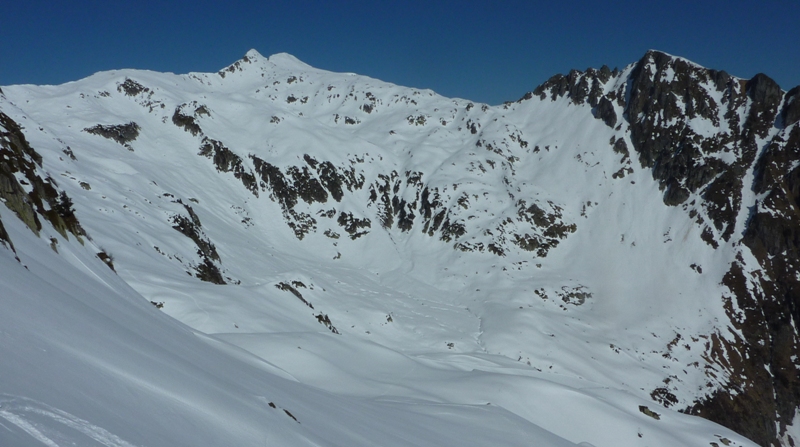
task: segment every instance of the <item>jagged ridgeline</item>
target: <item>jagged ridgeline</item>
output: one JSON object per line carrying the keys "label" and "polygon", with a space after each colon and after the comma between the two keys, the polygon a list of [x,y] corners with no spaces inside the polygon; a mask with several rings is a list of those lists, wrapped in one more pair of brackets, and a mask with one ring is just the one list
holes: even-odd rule
{"label": "jagged ridgeline", "polygon": [[[730,243],[737,253],[722,281],[730,293],[725,296],[732,326],[743,334],[731,341],[716,336],[706,346],[709,363],[718,365],[731,377],[724,387],[683,410],[706,417],[734,429],[765,446],[778,442],[794,419],[800,400],[797,324],[800,320],[800,133],[800,86],[785,92],[769,77],[761,73],[748,80],[736,78],[723,71],[711,70],[653,50],[633,66],[620,88],[602,95],[598,86],[615,74],[605,68],[554,76],[522,100],[530,100],[534,95],[545,101],[567,96],[574,104],[589,104],[595,116],[608,126],[627,133],[641,167],[648,168],[664,193],[664,204],[683,208],[702,229],[703,240],[715,249]],[[614,142],[614,149],[629,157],[626,145]]]}
{"label": "jagged ridgeline", "polygon": [[[431,272],[409,271],[416,279],[433,277],[437,288],[461,287],[461,308],[522,293],[568,317],[579,314],[590,327],[609,323],[592,320],[595,304],[617,303],[618,283],[635,282],[642,263],[659,263],[652,287],[679,291],[670,296],[653,289],[625,303],[669,309],[630,326],[647,348],[617,340],[597,360],[614,366],[623,352],[629,367],[650,368],[636,384],[608,382],[652,401],[641,413],[656,419],[658,405],[708,418],[765,445],[792,445],[800,396],[800,338],[800,105],[800,87],[785,91],[763,73],[748,80],[652,50],[623,70],[603,67],[557,75],[516,101],[492,107],[358,76],[323,72],[286,56],[264,58],[253,52],[218,73],[175,76],[132,71],[96,75],[56,103],[71,109],[72,125],[64,126],[41,105],[54,100],[42,92],[11,87],[18,106],[29,100],[40,129],[67,143],[45,159],[75,182],[64,193],[42,169],[43,161],[26,140],[36,129],[24,129],[2,113],[0,192],[7,208],[38,233],[45,218],[62,235],[84,236],[71,201],[82,204],[80,218],[94,237],[113,240],[113,233],[92,222],[113,211],[139,233],[117,259],[118,266],[156,253],[159,268],[218,291],[262,283],[254,267],[239,262],[240,251],[250,249],[267,258],[287,239],[291,250],[312,253],[327,267],[389,271],[400,265],[429,265]],[[269,293],[288,298],[315,325],[344,338],[349,336],[343,312],[304,281],[288,277],[270,282]],[[501,353],[517,361],[543,348],[515,338],[516,350]],[[496,280],[498,292],[477,288],[484,271]],[[154,242],[148,232],[178,236]],[[706,314],[715,315],[708,324],[687,313]],[[0,240],[10,247],[12,243],[0,223]],[[563,329],[569,336],[591,338],[587,333]],[[611,281],[589,271],[613,271]]]}

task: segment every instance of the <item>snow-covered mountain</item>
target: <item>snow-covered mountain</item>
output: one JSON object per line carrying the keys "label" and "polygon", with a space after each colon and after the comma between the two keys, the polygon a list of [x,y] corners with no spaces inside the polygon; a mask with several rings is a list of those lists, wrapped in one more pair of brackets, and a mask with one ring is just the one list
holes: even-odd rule
{"label": "snow-covered mountain", "polygon": [[317,70],[284,53],[266,58],[253,51],[219,73],[178,75],[132,70],[105,72],[61,86],[3,86],[0,95],[0,241],[1,283],[0,445],[212,446],[223,445],[592,445],[596,446],[791,445],[800,437],[798,365],[800,182],[800,87],[785,93],[764,74],[745,81],[654,50],[624,70],[594,69],[555,76],[517,101],[491,107],[360,76]]}

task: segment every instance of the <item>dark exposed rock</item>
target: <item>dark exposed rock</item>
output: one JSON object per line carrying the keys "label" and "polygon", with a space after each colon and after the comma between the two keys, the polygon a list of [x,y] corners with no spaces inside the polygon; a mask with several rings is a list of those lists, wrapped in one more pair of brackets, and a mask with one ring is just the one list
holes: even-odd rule
{"label": "dark exposed rock", "polygon": [[0,214],[0,244],[1,244],[16,254],[16,251],[10,237],[4,227],[2,221],[2,217]]}
{"label": "dark exposed rock", "polygon": [[298,197],[308,204],[316,202],[325,203],[328,198],[328,194],[319,181],[312,175],[307,167],[297,168],[299,167],[290,167],[287,172],[292,178],[294,188]]}
{"label": "dark exposed rock", "polygon": [[183,111],[189,104],[182,104],[176,108],[171,120],[176,126],[180,127],[195,136],[203,133],[200,127],[196,122],[194,115],[188,115]]}
{"label": "dark exposed rock", "polygon": [[741,205],[741,193],[738,192],[742,190],[742,176],[733,169],[725,171],[716,178],[704,191],[702,196],[705,201],[704,207],[709,218],[711,218],[715,228],[721,233],[723,240],[728,241],[733,234],[735,224],[735,220],[739,213]]}
{"label": "dark exposed rock", "polygon": [[217,265],[207,258],[202,258],[202,262],[194,267],[196,272],[195,276],[202,281],[220,285],[225,285],[226,283],[222,274]]}
{"label": "dark exposed rock", "polygon": [[651,410],[646,406],[640,405],[639,408],[640,412],[648,416],[654,418],[652,419],[660,420],[660,414],[657,413]]}
{"label": "dark exposed rock", "polygon": [[[49,177],[42,178],[40,171],[42,160],[40,155],[31,147],[18,124],[5,114],[0,111],[0,200],[24,222],[37,236],[42,228],[40,216],[49,221],[60,234],[66,238],[69,231],[81,241],[85,233],[74,213],[71,200],[63,191],[59,192],[54,181]],[[29,186],[30,192],[26,192],[20,183],[16,174],[21,174]]]}
{"label": "dark exposed rock", "polygon": [[557,246],[567,235],[575,232],[578,227],[574,224],[565,224],[562,220],[562,209],[549,201],[547,205],[552,211],[547,211],[535,203],[528,206],[525,200],[519,200],[517,204],[518,209],[517,213],[521,222],[526,222],[532,225],[532,230],[538,230],[532,235],[526,232],[524,235],[514,234],[511,241],[520,248],[527,251],[535,252],[537,257],[546,257],[549,250]]}
{"label": "dark exposed rock", "polygon": [[[745,367],[770,371],[773,376],[764,378],[759,382],[751,379],[748,384],[758,390],[750,396],[755,407],[771,406],[769,415],[778,415],[779,435],[790,424],[800,403],[800,378],[797,373],[800,369],[798,339],[796,329],[800,316],[800,233],[800,214],[797,207],[798,173],[796,169],[770,179],[762,179],[762,187],[766,185],[771,189],[766,198],[759,204],[748,222],[743,241],[758,259],[763,272],[758,278],[758,284],[763,294],[749,294],[740,287],[736,290],[740,305],[745,300],[749,305],[745,308],[746,316],[742,329],[748,343],[748,355],[745,360]],[[765,433],[774,436],[774,422],[770,430],[758,431],[759,438],[766,440]],[[800,150],[800,141],[796,140],[792,149],[795,161]]]}
{"label": "dark exposed rock", "polygon": [[[328,195],[320,182],[313,176],[307,167],[290,167],[285,174],[277,167],[251,154],[257,176],[260,178],[260,188],[270,191],[270,198],[280,204],[288,225],[292,228],[296,236],[301,239],[309,232],[316,228],[316,219],[306,213],[296,212],[294,208],[300,199],[309,204],[316,202],[326,203]],[[340,180],[347,177],[341,176]]]}
{"label": "dark exposed rock", "polygon": [[127,77],[123,83],[119,84],[117,88],[119,92],[124,93],[129,96],[135,96],[143,92],[148,92],[151,90],[134,80]]}
{"label": "dark exposed rock", "polygon": [[617,121],[617,116],[613,106],[612,102],[605,97],[601,97],[598,101],[596,108],[594,110],[595,118],[601,119],[606,125],[612,128],[616,125]]}
{"label": "dark exposed rock", "polygon": [[340,202],[344,196],[343,185],[347,186],[347,179],[341,174],[337,170],[331,162],[325,161],[315,167],[319,176],[320,181],[334,199],[335,201]]}
{"label": "dark exposed rock", "polygon": [[785,140],[776,138],[766,149],[756,166],[756,174],[753,187],[754,191],[765,197],[752,209],[745,231],[743,241],[758,259],[765,272],[772,281],[770,285],[775,288],[775,300],[782,302],[784,311],[789,312],[795,323],[800,322],[800,246],[800,168],[797,163],[800,158],[800,127],[794,126]]}
{"label": "dark exposed rock", "polygon": [[800,86],[797,86],[787,92],[784,97],[784,105],[781,112],[782,120],[782,125],[786,127],[800,121]]}
{"label": "dark exposed rock", "polygon": [[269,189],[272,199],[280,204],[284,210],[293,209],[297,202],[297,194],[282,172],[279,168],[251,154],[256,173],[260,179],[262,189]]}
{"label": "dark exposed rock", "polygon": [[68,145],[67,148],[62,150],[62,152],[66,155],[72,160],[74,161],[77,160],[77,159],[72,150]]}
{"label": "dark exposed rock", "polygon": [[[694,191],[700,194],[702,215],[692,212],[699,225],[703,226],[702,239],[715,248],[733,238],[745,188],[750,188],[762,198],[751,209],[742,240],[758,261],[759,275],[745,274],[742,258],[733,263],[723,281],[741,313],[735,315],[732,306],[728,306],[731,323],[743,336],[732,340],[713,333],[705,354],[728,378],[722,388],[686,409],[690,413],[702,416],[727,426],[763,445],[777,445],[800,403],[800,370],[797,327],[800,317],[800,225],[800,168],[796,167],[800,154],[800,127],[788,127],[799,115],[794,100],[798,92],[784,94],[775,82],[762,73],[745,82],[731,77],[725,72],[705,69],[659,52],[649,52],[634,67],[629,78],[624,117],[630,126],[632,143],[643,167],[651,168],[654,179],[665,189],[664,202],[668,205],[684,204]],[[714,135],[697,135],[688,123],[693,118],[703,118],[719,129]],[[722,93],[722,103],[718,104],[708,93],[709,88]],[[734,153],[733,162],[726,163],[713,154]],[[750,169],[755,174],[752,185],[745,184],[744,177]],[[771,138],[764,147],[757,141]],[[653,398],[664,400],[664,395],[656,393]],[[787,131],[778,132],[782,125]]]}
{"label": "dark exposed rock", "polygon": [[623,160],[630,156],[627,144],[623,138],[617,138],[613,143],[613,148],[614,152],[618,153],[623,155]]}
{"label": "dark exposed rock", "polygon": [[275,287],[281,290],[286,291],[291,293],[301,301],[307,306],[312,309],[314,309],[313,305],[303,297],[303,296],[291,283],[284,281],[275,285]]}
{"label": "dark exposed rock", "polygon": [[717,91],[721,92],[726,90],[732,78],[726,71],[709,70],[709,75],[713,81],[715,87]]}
{"label": "dark exposed rock", "polygon": [[245,55],[241,60],[237,61],[225,68],[221,70],[217,73],[220,77],[224,79],[228,73],[240,72],[244,70],[244,63],[251,63],[251,59],[249,56]]}
{"label": "dark exposed rock", "polygon": [[[102,251],[97,253],[97,257],[102,261],[113,271],[116,271],[113,260],[114,261],[113,257],[104,251]],[[163,308],[163,303],[162,306]]]}
{"label": "dark exposed rock", "polygon": [[316,226],[317,221],[310,215],[306,213],[297,212],[294,210],[290,210],[285,213],[287,224],[293,231],[296,237],[301,240],[310,232],[315,231],[317,227]]}
{"label": "dark exposed rock", "polygon": [[584,103],[589,94],[589,85],[586,76],[582,76],[577,70],[571,70],[567,78],[569,89],[569,93],[573,103],[577,105]]}
{"label": "dark exposed rock", "polygon": [[194,267],[197,277],[204,281],[222,285],[226,283],[222,274],[215,262],[220,263],[221,260],[213,243],[205,236],[200,219],[190,205],[183,204],[188,216],[177,214],[171,217],[171,221],[173,228],[189,238],[194,242],[197,247],[197,253],[201,260],[201,263]]}
{"label": "dark exposed rock", "polygon": [[212,158],[217,170],[221,172],[233,172],[235,177],[240,180],[247,189],[256,196],[258,196],[258,184],[255,175],[244,167],[241,157],[234,153],[219,141],[204,137],[200,148],[199,155]]}
{"label": "dark exposed rock", "polygon": [[316,315],[315,317],[319,323],[320,323],[326,326],[331,332],[335,334],[339,334],[339,332],[336,328],[332,323],[328,315],[320,313],[320,314]]}
{"label": "dark exposed rock", "polygon": [[746,86],[747,95],[757,104],[763,104],[765,108],[769,108],[776,107],[780,101],[783,93],[777,83],[766,75],[762,73],[758,73],[754,77],[747,81]]}
{"label": "dark exposed rock", "polygon": [[176,215],[172,217],[173,228],[177,230],[194,241],[197,246],[201,256],[214,260],[219,261],[219,256],[213,243],[203,237],[201,233],[202,231],[200,227],[196,222],[185,216],[180,215]]}
{"label": "dark exposed rock", "polygon": [[650,397],[655,401],[668,408],[678,403],[677,397],[665,387],[659,387],[652,391]]}
{"label": "dark exposed rock", "polygon": [[[603,86],[619,73],[613,73],[605,64],[600,70],[590,68],[583,72],[576,70],[571,70],[567,75],[557,74],[521,98],[518,102],[531,99],[534,95],[543,100],[549,96],[554,102],[557,98],[567,96],[574,105],[588,104],[594,107],[598,107],[603,97]],[[610,115],[604,105],[605,116]],[[600,114],[595,116],[600,118]]]}
{"label": "dark exposed rock", "polygon": [[369,229],[371,226],[371,221],[367,218],[361,218],[361,219],[354,217],[352,213],[341,212],[337,220],[338,224],[350,235],[350,238],[354,240],[370,232],[362,229]]}
{"label": "dark exposed rock", "polygon": [[[417,203],[420,199],[424,185],[421,180],[422,173],[409,171],[405,173],[406,179],[404,183],[396,171],[392,171],[389,175],[379,174],[377,181],[370,186],[370,204],[377,204],[377,213],[383,227],[389,230],[395,226],[402,231],[410,231],[413,226],[416,215]],[[416,199],[410,204],[403,196],[408,191],[413,191]]]}
{"label": "dark exposed rock", "polygon": [[783,95],[783,93],[777,83],[770,78],[763,74],[759,73],[746,83],[745,88],[748,96],[752,101],[752,105],[747,120],[747,126],[749,131],[762,138],[766,137],[769,130],[774,124]]}
{"label": "dark exposed rock", "polygon": [[466,234],[466,228],[463,222],[459,221],[450,222],[450,218],[446,216],[444,221],[441,226],[441,234],[440,238],[442,241],[449,242],[453,240],[456,240]]}
{"label": "dark exposed rock", "polygon": [[567,91],[568,86],[567,83],[567,78],[561,74],[557,74],[548,79],[546,82],[538,86],[532,91],[533,95],[538,96],[543,100],[547,97],[547,93],[550,92],[550,99],[553,100],[563,96]]}
{"label": "dark exposed rock", "polygon": [[529,100],[533,98],[534,94],[533,92],[528,92],[515,102],[519,103]]}
{"label": "dark exposed rock", "polygon": [[136,122],[130,122],[126,124],[114,125],[98,125],[84,129],[85,132],[96,135],[101,136],[114,141],[130,150],[133,150],[129,143],[135,140],[139,135],[141,128]]}
{"label": "dark exposed rock", "polygon": [[[690,119],[699,117],[709,120],[713,125],[720,126],[719,115],[720,107],[703,86],[711,82],[718,89],[726,81],[729,112],[725,115],[731,120],[739,114],[729,108],[742,102],[742,93],[726,73],[702,68],[660,52],[650,51],[639,61],[631,72],[625,117],[630,124],[632,142],[643,167],[652,168],[653,176],[665,190],[664,200],[667,205],[676,205],[684,202],[691,192],[701,190],[709,216],[727,241],[733,233],[736,216],[741,206],[741,179],[747,166],[753,159],[755,148],[748,149],[748,141],[736,142],[735,136],[720,132],[718,137],[704,138],[697,134],[689,124]],[[732,151],[743,155],[737,165],[729,166],[710,154],[721,151]],[[750,89],[758,98],[772,95],[769,81],[759,78]],[[728,127],[738,132],[738,122],[730,122]]]}
{"label": "dark exposed rock", "polygon": [[392,171],[389,175],[382,174],[378,174],[378,179],[370,187],[370,203],[375,203],[380,200],[377,206],[377,214],[383,227],[389,229],[393,227],[394,221],[394,215],[392,211],[392,200],[390,196],[392,191],[393,184],[399,184],[398,175],[396,171]]}
{"label": "dark exposed rock", "polygon": [[[775,421],[776,417],[783,418],[778,412],[777,401],[797,399],[791,394],[784,396],[774,395],[776,379],[771,376],[769,368],[778,366],[770,363],[770,354],[776,354],[770,334],[770,325],[767,320],[774,318],[765,311],[774,311],[776,306],[768,304],[767,297],[748,293],[749,283],[739,261],[733,263],[722,281],[730,290],[736,300],[736,304],[746,316],[743,320],[732,318],[731,322],[744,336],[743,340],[738,338],[732,342],[714,333],[707,345],[706,354],[713,366],[729,371],[729,380],[725,387],[685,411],[691,414],[698,415],[732,428],[763,446],[776,445],[777,432]],[[779,375],[788,373],[796,376],[796,365],[782,372],[771,370]],[[733,309],[728,305],[729,313]],[[790,414],[795,413],[792,407]]]}
{"label": "dark exposed rock", "polygon": [[673,178],[667,181],[666,191],[665,191],[663,200],[666,205],[672,206],[676,206],[686,201],[690,194],[688,190],[683,187]]}

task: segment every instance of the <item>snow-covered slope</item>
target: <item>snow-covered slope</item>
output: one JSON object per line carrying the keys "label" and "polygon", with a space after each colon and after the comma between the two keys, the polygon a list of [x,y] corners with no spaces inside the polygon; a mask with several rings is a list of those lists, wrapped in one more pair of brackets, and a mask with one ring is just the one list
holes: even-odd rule
{"label": "snow-covered slope", "polygon": [[[265,58],[254,51],[219,73],[178,75],[129,70],[102,73],[62,86],[7,86],[0,99],[7,148],[26,146],[39,155],[5,155],[9,182],[0,216],[7,232],[3,272],[3,327],[16,343],[4,342],[0,415],[10,444],[53,445],[94,442],[107,445],[469,445],[753,445],[728,429],[676,410],[700,412],[756,439],[753,431],[707,412],[724,396],[748,395],[747,379],[761,385],[753,370],[739,371],[730,353],[752,341],[747,311],[729,279],[734,270],[771,279],[760,258],[740,243],[749,226],[748,208],[768,192],[746,192],[727,214],[718,211],[708,186],[744,158],[731,118],[709,105],[727,103],[744,81],[728,78],[729,91],[713,89],[694,72],[709,99],[686,99],[668,111],[637,103],[644,79],[675,84],[690,63],[654,52],[622,71],[591,70],[554,78],[518,102],[490,107],[358,76],[317,70],[284,53]],[[687,147],[686,142],[650,147],[642,142],[666,130],[695,142],[714,160],[714,171],[696,174],[698,162],[664,171],[657,152]],[[761,131],[753,144],[763,148],[777,139],[794,148],[791,94],[780,103],[783,120]],[[794,436],[792,401],[776,396],[770,415],[773,438]],[[49,175],[50,198],[31,211],[19,204],[35,196],[25,185]],[[727,107],[742,121],[764,99]],[[742,167],[747,185],[757,176],[755,153]],[[25,215],[45,215],[35,233]],[[762,285],[749,285],[750,297],[764,292]],[[789,356],[797,349],[791,330]],[[26,156],[26,170],[13,167]]]}

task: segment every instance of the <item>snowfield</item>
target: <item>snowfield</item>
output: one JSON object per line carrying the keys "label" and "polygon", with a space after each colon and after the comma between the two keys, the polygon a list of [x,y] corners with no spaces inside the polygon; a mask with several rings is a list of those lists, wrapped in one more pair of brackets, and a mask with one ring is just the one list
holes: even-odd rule
{"label": "snowfield", "polygon": [[[63,236],[45,220],[38,237],[5,206],[0,216],[15,249],[0,247],[0,440],[2,446],[467,446],[753,446],[757,445],[721,425],[677,411],[714,392],[726,378],[703,354],[713,334],[741,335],[729,324],[721,281],[737,253],[734,242],[715,249],[701,239],[701,229],[683,208],[667,206],[650,170],[613,148],[615,140],[631,138],[596,119],[588,105],[574,105],[566,98],[488,106],[358,76],[317,70],[284,53],[265,58],[254,51],[220,73],[176,75],[134,70],[105,72],[59,86],[3,86],[0,110],[21,126],[31,147],[43,157],[40,170],[68,194],[87,237]],[[603,91],[614,91],[625,83],[630,67],[605,83]],[[96,256],[101,251],[112,255],[115,272]],[[652,394],[672,396],[667,409]]]}

